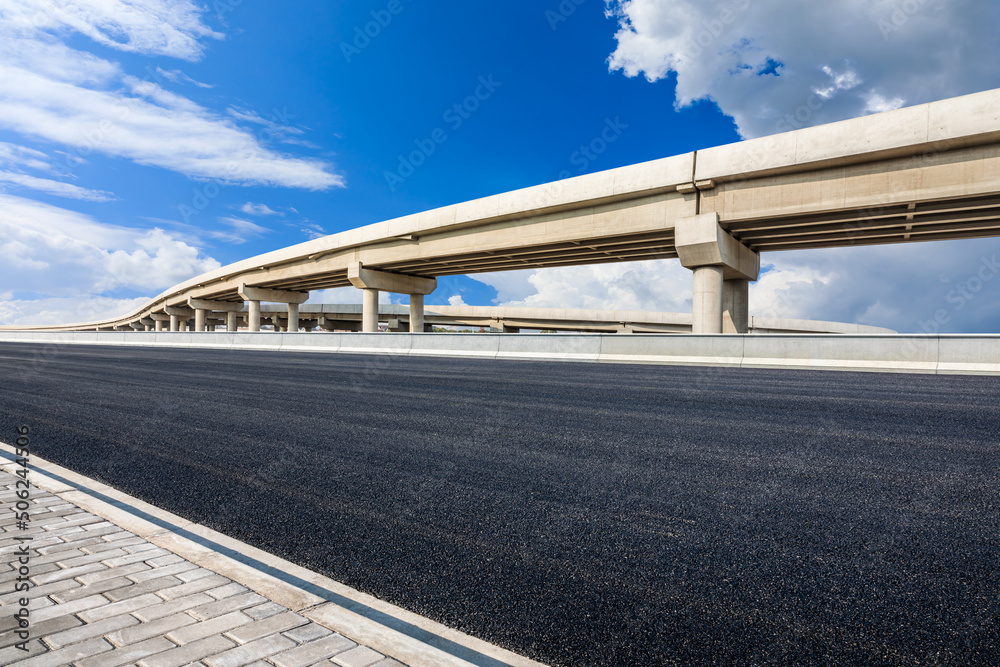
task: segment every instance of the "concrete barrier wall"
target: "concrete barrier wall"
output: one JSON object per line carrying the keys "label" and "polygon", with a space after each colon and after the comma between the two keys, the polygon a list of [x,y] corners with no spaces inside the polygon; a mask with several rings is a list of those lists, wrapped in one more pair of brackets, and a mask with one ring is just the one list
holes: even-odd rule
{"label": "concrete barrier wall", "polygon": [[1000,335],[911,335],[891,334],[869,335],[798,334],[738,335],[644,334],[427,334],[296,333],[280,334],[269,332],[252,333],[0,332],[0,341],[53,344],[110,345],[396,355],[680,365],[948,374],[1000,375]]}

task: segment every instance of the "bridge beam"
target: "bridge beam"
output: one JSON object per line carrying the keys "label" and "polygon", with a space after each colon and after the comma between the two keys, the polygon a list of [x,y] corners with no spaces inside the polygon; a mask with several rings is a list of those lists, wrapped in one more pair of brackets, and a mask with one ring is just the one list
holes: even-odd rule
{"label": "bridge beam", "polygon": [[693,271],[693,315],[692,332],[697,334],[722,333],[747,333],[749,320],[747,295],[749,282],[758,279],[760,263],[759,255],[733,237],[720,226],[718,213],[709,213],[677,221],[675,225],[675,246],[682,265]]}
{"label": "bridge beam", "polygon": [[423,297],[436,289],[437,283],[436,278],[391,273],[365,268],[361,262],[355,262],[348,267],[348,278],[355,287],[364,290],[362,332],[373,332],[378,330],[378,291],[384,291],[410,295],[410,331],[423,331],[424,312]]}

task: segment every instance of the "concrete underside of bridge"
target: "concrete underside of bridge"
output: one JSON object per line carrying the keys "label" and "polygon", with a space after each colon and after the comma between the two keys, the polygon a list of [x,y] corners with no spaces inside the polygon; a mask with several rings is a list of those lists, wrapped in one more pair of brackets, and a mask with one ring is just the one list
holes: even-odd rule
{"label": "concrete underside of bridge", "polygon": [[169,326],[176,332],[191,318],[199,331],[231,304],[249,302],[250,328],[259,327],[260,302],[287,303],[289,325],[294,331],[299,307],[313,290],[350,286],[365,290],[363,330],[374,331],[379,290],[410,294],[412,322],[421,321],[423,296],[433,290],[437,276],[650,259],[677,259],[693,273],[693,332],[698,333],[744,333],[748,330],[747,285],[758,277],[761,252],[1000,236],[1000,90],[987,92],[709,149],[497,195],[363,227],[245,260],[181,283],[123,318],[45,329],[76,330]]}

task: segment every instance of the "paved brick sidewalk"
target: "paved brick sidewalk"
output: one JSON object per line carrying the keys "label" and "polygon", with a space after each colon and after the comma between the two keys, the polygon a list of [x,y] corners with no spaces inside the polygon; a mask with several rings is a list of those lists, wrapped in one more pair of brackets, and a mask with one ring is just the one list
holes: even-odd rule
{"label": "paved brick sidewalk", "polygon": [[[225,667],[250,666],[301,667],[332,664],[341,667],[398,667],[404,664],[359,644],[230,580],[147,541],[44,490],[31,487],[30,529],[19,531],[14,509],[16,476],[0,471],[0,658],[0,664],[27,667],[111,667],[131,665],[142,667]],[[29,598],[30,637],[26,652],[17,648],[19,600]],[[15,591],[22,545],[27,547],[30,590],[24,594]]]}

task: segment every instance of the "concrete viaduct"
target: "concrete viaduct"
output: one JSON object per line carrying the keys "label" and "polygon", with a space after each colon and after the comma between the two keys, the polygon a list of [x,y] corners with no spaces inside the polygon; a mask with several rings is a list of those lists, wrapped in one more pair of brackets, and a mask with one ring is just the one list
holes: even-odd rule
{"label": "concrete viaduct", "polygon": [[408,294],[410,330],[424,330],[424,296],[434,291],[439,276],[556,266],[677,258],[693,273],[693,333],[745,333],[749,330],[748,284],[758,278],[761,252],[1000,236],[1000,89],[704,150],[492,196],[370,225],[254,257],[197,277],[167,290],[140,309],[114,320],[36,329],[72,331],[131,328],[179,331],[192,318],[195,330],[205,330],[208,322],[224,317],[230,331],[245,308],[250,331],[260,331],[262,303],[283,304],[290,330],[297,332],[301,307],[312,290],[349,286],[363,290],[362,331],[377,331],[379,291]]}

